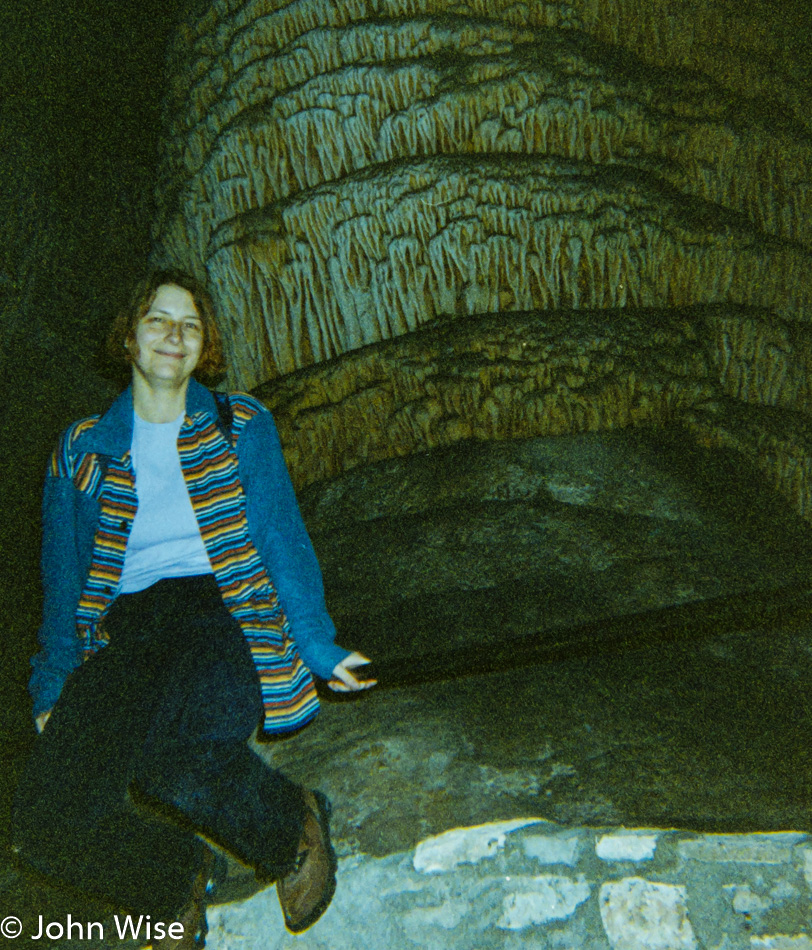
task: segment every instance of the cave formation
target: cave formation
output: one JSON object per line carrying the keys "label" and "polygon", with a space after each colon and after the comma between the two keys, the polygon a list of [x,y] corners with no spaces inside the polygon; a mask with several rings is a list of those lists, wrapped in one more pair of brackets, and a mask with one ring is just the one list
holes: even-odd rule
{"label": "cave formation", "polygon": [[[227,386],[253,391],[272,409],[327,582],[330,606],[342,638],[401,669],[437,649],[472,653],[475,665],[496,640],[509,652],[541,634],[563,662],[528,666],[518,675],[432,679],[422,666],[416,689],[372,692],[365,705],[326,704],[319,725],[266,754],[295,779],[323,785],[340,804],[334,830],[347,855],[390,855],[447,828],[515,814],[544,816],[568,826],[643,824],[737,830],[796,827],[807,818],[809,711],[790,696],[809,676],[812,651],[803,637],[725,638],[642,651],[639,663],[581,642],[604,631],[607,618],[637,618],[627,635],[646,639],[649,612],[777,586],[803,583],[812,548],[812,435],[810,413],[810,81],[793,39],[804,23],[767,1],[519,0],[220,0],[201,6],[177,30],[171,47],[152,235],[152,263],[182,266],[209,280],[221,315],[231,370]],[[18,215],[8,254],[36,256]],[[79,336],[55,314],[49,344],[57,348]],[[39,257],[52,255],[60,232],[41,228]],[[123,259],[133,248],[124,228],[117,244]]]}
{"label": "cave formation", "polygon": [[[351,853],[390,854],[427,834],[508,814],[540,814],[566,824],[650,822],[687,827],[782,828],[797,825],[807,781],[797,753],[810,717],[789,698],[808,664],[802,643],[783,636],[779,620],[790,615],[758,593],[807,585],[812,507],[810,211],[810,83],[794,41],[802,25],[790,12],[767,2],[592,0],[529,3],[510,0],[219,0],[185,22],[171,49],[151,259],[208,278],[220,313],[231,367],[227,385],[251,390],[272,409],[319,557],[339,635],[414,686],[377,693],[364,708],[326,709],[318,728],[273,751],[272,760],[304,780],[313,761],[344,806],[337,832]],[[657,615],[679,644],[657,649]]]}
{"label": "cave formation", "polygon": [[[624,0],[543,3],[371,0],[342,3],[216,2],[178,32],[170,61],[171,80],[157,196],[160,212],[154,235],[154,261],[184,266],[210,279],[223,320],[232,366],[230,384],[260,391],[276,415],[297,483],[303,485],[376,461],[471,439],[523,438],[663,424],[678,427],[699,445],[729,448],[760,471],[804,519],[812,517],[808,417],[810,190],[809,114],[799,67],[783,49],[792,24],[762,6],[649,4],[644,11]],[[769,78],[755,63],[769,53],[774,57]]]}

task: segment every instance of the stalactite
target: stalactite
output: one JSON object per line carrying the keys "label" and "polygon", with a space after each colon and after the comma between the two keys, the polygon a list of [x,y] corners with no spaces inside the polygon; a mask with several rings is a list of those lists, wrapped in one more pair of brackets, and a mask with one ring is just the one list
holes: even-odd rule
{"label": "stalactite", "polygon": [[[271,259],[289,262],[276,278],[281,323],[305,300],[322,343],[311,350],[325,360],[351,347],[349,340],[372,342],[413,329],[440,314],[503,312],[545,307],[655,306],[663,298],[678,306],[727,300],[753,306],[771,306],[787,319],[806,320],[809,308],[809,290],[802,277],[808,257],[799,249],[763,241],[728,224],[711,230],[702,216],[687,217],[676,196],[666,198],[654,187],[647,193],[640,178],[615,178],[610,189],[586,167],[523,164],[521,176],[499,164],[432,161],[401,168],[399,172],[326,187],[284,207],[279,230],[254,242],[248,222],[229,253],[239,255],[242,241],[251,240],[255,256],[267,246]],[[293,365],[304,366],[302,353],[292,353]],[[351,334],[341,330],[345,317],[354,324]]]}
{"label": "stalactite", "polygon": [[[630,161],[643,147],[647,155],[663,159],[659,171],[670,183],[753,216],[755,225],[790,240],[808,240],[809,188],[802,185],[810,147],[760,127],[751,119],[735,118],[705,107],[710,92],[687,82],[682,100],[672,76],[651,88],[615,75],[575,38],[542,42],[534,59],[526,30],[507,52],[489,58],[485,81],[477,55],[469,55],[469,65],[462,70],[439,59],[412,58],[352,65],[314,76],[292,87],[263,83],[264,75],[254,76],[255,92],[251,97],[243,87],[236,101],[226,88],[220,118],[203,111],[208,138],[193,148],[198,160],[187,164],[182,185],[188,228],[202,231],[196,243],[203,249],[219,223],[269,202],[375,164],[425,154],[472,152],[533,155],[553,152],[583,161],[588,137],[603,161]],[[239,202],[240,189],[222,185],[234,174],[223,167],[222,156],[244,158],[238,175],[251,174],[254,200]],[[164,180],[177,192],[178,157],[170,146]],[[185,131],[178,126],[169,143],[197,140],[203,130],[198,122]],[[209,227],[202,209],[208,195],[216,202]],[[268,151],[266,160],[247,143],[261,141]],[[453,40],[455,31],[445,28],[446,39]],[[434,37],[435,49],[441,50],[439,35]],[[786,186],[773,185],[779,176]]]}
{"label": "stalactite", "polygon": [[[532,3],[503,0],[218,0],[180,31],[171,59],[171,89],[157,203],[154,261],[182,265],[211,280],[233,371],[230,383],[249,388],[291,372],[314,373],[295,452],[320,458],[307,477],[325,477],[362,461],[464,438],[513,438],[684,419],[698,438],[732,445],[759,464],[805,517],[812,517],[804,419],[812,412],[809,267],[812,250],[812,126],[807,80],[788,50],[789,20],[760,11],[758,41],[775,68],[765,71],[752,55],[754,13],[733,2],[601,0]],[[438,339],[455,354],[441,371],[409,346],[418,338],[431,348]],[[761,413],[783,413],[788,431],[766,430]],[[732,406],[755,415],[740,424]],[[350,447],[337,421],[359,441]],[[327,391],[342,408],[328,409]],[[408,351],[410,370],[397,362]]]}

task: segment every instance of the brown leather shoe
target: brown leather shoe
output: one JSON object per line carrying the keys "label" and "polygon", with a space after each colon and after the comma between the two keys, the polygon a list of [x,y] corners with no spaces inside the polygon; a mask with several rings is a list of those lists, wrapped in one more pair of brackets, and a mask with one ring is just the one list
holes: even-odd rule
{"label": "brown leather shoe", "polygon": [[206,906],[210,882],[213,876],[216,858],[210,848],[206,847],[201,870],[193,882],[190,901],[178,916],[177,921],[183,926],[183,934],[180,938],[167,936],[152,943],[153,950],[201,950],[205,945],[205,938],[208,931],[206,916]]}
{"label": "brown leather shoe", "polygon": [[335,892],[337,860],[329,838],[329,826],[330,804],[321,792],[304,790],[304,798],[306,807],[302,835],[293,869],[277,880],[277,890],[287,929],[293,933],[300,933],[312,926],[322,915],[329,905]]}

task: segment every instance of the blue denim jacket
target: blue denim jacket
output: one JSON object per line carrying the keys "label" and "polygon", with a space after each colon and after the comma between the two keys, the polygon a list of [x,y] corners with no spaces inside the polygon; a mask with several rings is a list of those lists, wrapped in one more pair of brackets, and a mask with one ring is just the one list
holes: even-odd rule
{"label": "blue denim jacket", "polygon": [[[263,409],[247,425],[236,445],[240,481],[246,494],[247,516],[250,536],[276,589],[290,625],[290,631],[304,663],[316,675],[326,679],[349,652],[335,644],[335,628],[326,610],[321,573],[298,507],[271,413]],[[32,659],[33,673],[29,684],[35,717],[53,707],[70,672],[82,663],[82,645],[76,633],[76,610],[90,566],[100,508],[97,500],[76,489],[71,479],[48,474],[44,489],[42,571],[44,591],[43,622],[39,632],[40,652]],[[95,452],[121,459],[131,446],[133,427],[133,397],[129,387],[93,427],[78,438],[73,448],[78,452]],[[210,391],[191,379],[187,395],[187,413],[208,412],[217,420],[217,406]]]}

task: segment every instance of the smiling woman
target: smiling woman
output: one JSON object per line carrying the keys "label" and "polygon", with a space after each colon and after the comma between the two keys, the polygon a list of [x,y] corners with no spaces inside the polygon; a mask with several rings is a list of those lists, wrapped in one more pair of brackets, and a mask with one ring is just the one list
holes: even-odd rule
{"label": "smiling woman", "polygon": [[30,687],[39,737],[14,801],[14,836],[17,853],[40,872],[127,911],[183,924],[184,936],[153,942],[156,949],[202,947],[205,935],[205,904],[214,868],[213,854],[199,836],[215,842],[254,870],[260,882],[276,881],[286,927],[302,932],[322,915],[334,893],[336,862],[328,834],[329,803],[322,794],[302,788],[266,766],[246,743],[258,725],[267,735],[289,732],[311,722],[318,709],[313,674],[341,692],[373,686],[352,673],[368,659],[338,646],[325,604],[320,570],[298,509],[272,417],[260,403],[244,393],[214,394],[192,377],[222,370],[222,354],[211,301],[204,287],[185,273],[158,272],[138,286],[127,311],[116,320],[109,342],[111,352],[130,366],[131,384],[103,416],[84,419],[68,428],[53,455],[45,489],[43,559],[46,608]]}
{"label": "smiling woman", "polygon": [[[158,288],[148,312],[136,324],[134,342],[128,345],[133,365],[133,395],[136,412],[148,422],[158,423],[169,422],[182,411],[187,385],[201,357],[203,345],[203,326],[191,292],[174,284],[164,284]],[[166,412],[172,418],[163,418]]]}
{"label": "smiling woman", "polygon": [[[136,285],[128,306],[119,313],[114,322],[107,340],[108,356],[116,363],[132,368],[137,360],[141,344],[139,337],[140,332],[160,333],[160,328],[175,322],[186,337],[192,335],[196,326],[199,333],[200,351],[191,372],[202,381],[213,383],[221,376],[225,368],[221,340],[210,296],[201,282],[182,271],[167,270],[154,272]],[[167,348],[169,352],[178,350],[174,343]]]}

